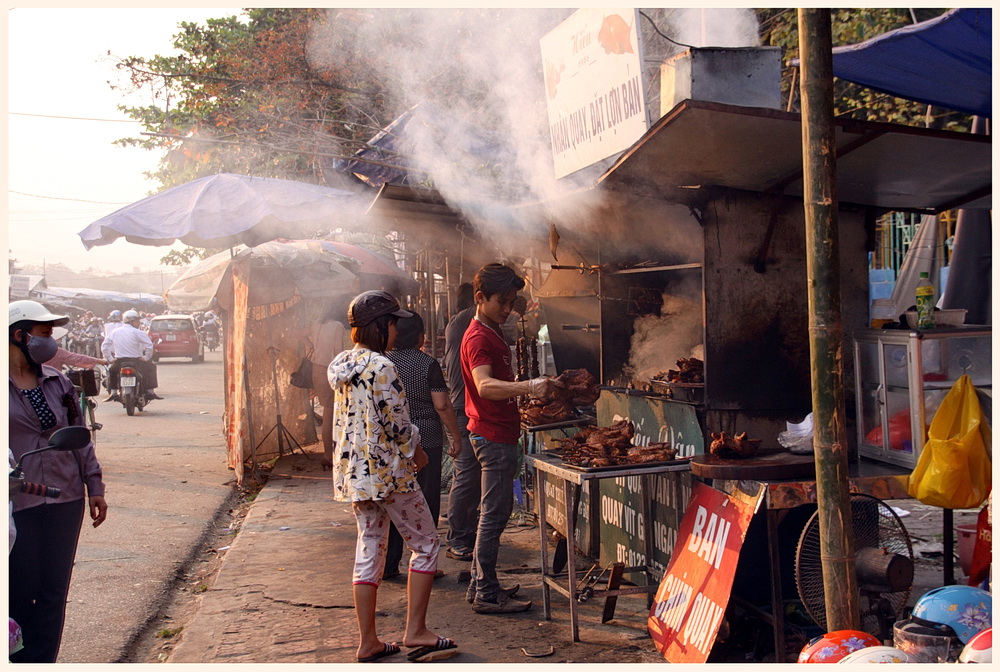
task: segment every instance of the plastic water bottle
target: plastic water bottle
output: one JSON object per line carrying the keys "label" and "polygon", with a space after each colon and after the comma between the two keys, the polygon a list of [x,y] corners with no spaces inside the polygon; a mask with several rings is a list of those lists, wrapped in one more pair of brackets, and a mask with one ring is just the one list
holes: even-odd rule
{"label": "plastic water bottle", "polygon": [[919,272],[920,281],[915,290],[916,297],[917,325],[917,329],[929,329],[935,327],[934,316],[934,300],[935,290],[929,279],[929,272]]}

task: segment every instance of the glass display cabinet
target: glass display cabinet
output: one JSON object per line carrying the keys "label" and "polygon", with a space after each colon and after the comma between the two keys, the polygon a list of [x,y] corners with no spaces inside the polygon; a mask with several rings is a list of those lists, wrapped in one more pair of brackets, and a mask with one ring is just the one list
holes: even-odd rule
{"label": "glass display cabinet", "polygon": [[922,331],[865,329],[854,333],[854,351],[858,438],[858,454],[874,459],[913,468],[926,440],[927,429],[941,401],[959,377],[967,373],[977,388],[991,393],[991,326],[968,325],[961,327],[941,327]]}

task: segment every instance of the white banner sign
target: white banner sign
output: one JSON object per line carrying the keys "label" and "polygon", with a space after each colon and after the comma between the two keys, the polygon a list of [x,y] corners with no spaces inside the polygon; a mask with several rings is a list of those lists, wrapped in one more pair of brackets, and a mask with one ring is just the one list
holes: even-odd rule
{"label": "white banner sign", "polygon": [[648,128],[638,33],[639,13],[633,9],[605,9],[585,8],[579,10],[540,40],[552,147],[556,177],[562,177],[626,149],[644,134]]}

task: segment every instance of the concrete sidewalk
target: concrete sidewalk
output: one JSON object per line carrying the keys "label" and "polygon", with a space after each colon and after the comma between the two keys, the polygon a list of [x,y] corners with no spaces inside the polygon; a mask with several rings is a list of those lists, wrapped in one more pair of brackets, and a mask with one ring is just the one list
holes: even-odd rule
{"label": "concrete sidewalk", "polygon": [[[215,584],[202,596],[198,614],[186,624],[167,663],[354,663],[357,643],[357,627],[354,614],[351,579],[356,538],[355,521],[348,504],[333,501],[330,472],[320,470],[321,446],[306,446],[307,454],[298,453],[280,458],[226,554]],[[532,521],[519,526],[515,519],[504,533],[498,568],[502,584],[521,583],[520,598],[534,601],[531,611],[509,615],[477,615],[465,600],[469,563],[448,559],[442,550],[438,564],[447,575],[435,582],[428,615],[428,626],[440,635],[455,639],[461,652],[447,663],[544,663],[575,662],[652,663],[663,662],[647,633],[645,596],[620,597],[614,620],[601,625],[602,599],[580,605],[580,642],[571,642],[567,599],[552,590],[552,620],[544,620],[541,601],[539,530]],[[382,641],[400,641],[404,630],[406,601],[404,581],[384,581],[379,591],[378,629]],[[903,520],[919,546],[939,548],[940,510],[910,500],[890,502],[913,512]],[[909,602],[941,582],[940,562],[918,558],[916,584]],[[955,524],[974,521],[975,512],[956,512]],[[406,663],[405,655],[394,655],[378,662]],[[578,568],[584,572],[591,564],[578,556]],[[551,645],[553,654],[534,658],[526,654],[546,652]],[[442,520],[442,538],[447,527]]]}
{"label": "concrete sidewalk", "polygon": [[[320,470],[321,447],[306,446],[307,456],[297,452],[279,459],[268,481],[252,505],[241,530],[230,546],[214,585],[204,594],[197,615],[186,624],[167,663],[355,663],[357,636],[351,582],[356,536],[355,520],[348,504],[333,501],[330,472]],[[449,559],[442,550],[438,564],[447,574],[435,582],[428,615],[428,626],[438,634],[455,639],[461,652],[448,663],[662,662],[647,634],[645,597],[619,598],[615,620],[600,624],[602,601],[582,606],[580,642],[571,642],[567,600],[553,591],[553,620],[545,621],[542,613],[538,527],[512,523],[504,534],[498,568],[502,584],[521,583],[520,597],[534,601],[531,611],[509,615],[478,615],[464,599],[468,581],[458,579],[470,564]],[[400,641],[404,629],[406,601],[404,581],[385,581],[379,591],[378,629],[382,641]],[[385,658],[378,662],[406,663],[405,653]],[[547,657],[530,657],[524,653],[546,652],[551,646],[555,652]]]}

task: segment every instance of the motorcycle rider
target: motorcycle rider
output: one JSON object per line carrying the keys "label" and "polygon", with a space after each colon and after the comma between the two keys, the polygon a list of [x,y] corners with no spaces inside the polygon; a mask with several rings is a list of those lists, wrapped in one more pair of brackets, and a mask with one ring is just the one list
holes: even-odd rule
{"label": "motorcycle rider", "polygon": [[213,312],[210,311],[205,314],[203,323],[201,327],[204,342],[207,344],[210,332],[215,337],[215,343],[219,343],[219,325],[216,317]]}
{"label": "motorcycle rider", "polygon": [[122,316],[122,312],[118,309],[111,311],[104,326],[104,336],[105,338],[111,335],[114,331],[123,326]]}
{"label": "motorcycle rider", "polygon": [[87,324],[83,332],[84,346],[84,354],[92,356],[100,354],[100,349],[102,341],[105,336],[103,326],[97,317],[91,319],[89,324]]}
{"label": "motorcycle rider", "polygon": [[[153,355],[153,345],[147,333],[139,329],[140,317],[137,311],[129,310],[124,313],[122,326],[107,336],[102,344],[102,352],[106,360],[112,361],[109,371],[109,384],[114,385],[118,380],[119,370],[123,359],[130,359],[143,376],[145,388],[150,399],[164,399],[153,391],[157,386],[157,366],[150,361]],[[118,400],[118,391],[114,389],[106,401]]]}

